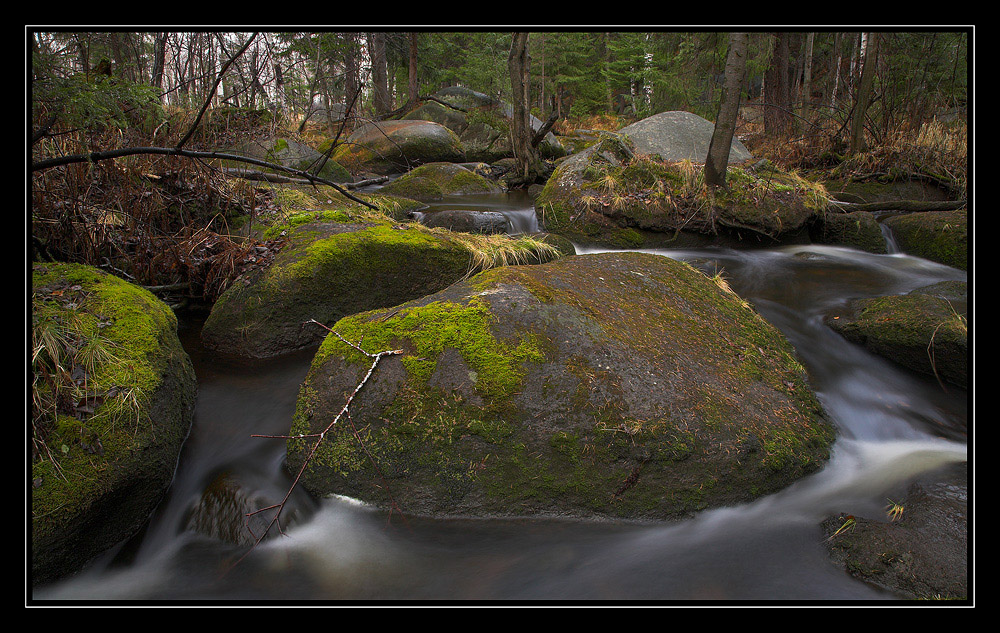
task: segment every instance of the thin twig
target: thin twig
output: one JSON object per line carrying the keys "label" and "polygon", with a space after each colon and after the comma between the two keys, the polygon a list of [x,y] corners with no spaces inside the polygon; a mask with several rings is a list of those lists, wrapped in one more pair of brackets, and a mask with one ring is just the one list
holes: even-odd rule
{"label": "thin twig", "polygon": [[[333,420],[319,433],[292,435],[273,435],[253,434],[252,438],[292,439],[317,438],[306,456],[286,494],[280,502],[245,514],[247,528],[254,539],[253,546],[234,563],[234,567],[254,550],[270,531],[272,527],[277,527],[280,534],[284,535],[280,522],[280,516],[287,502],[326,435],[345,415],[350,422],[355,436],[360,442],[360,438],[349,414],[349,408],[354,399],[370,378],[381,359],[386,356],[402,354],[402,349],[384,351],[373,353],[367,352],[358,345],[345,339],[337,332],[316,320],[312,319],[304,323],[319,325],[367,357],[372,359],[372,363],[367,372],[357,385]],[[250,527],[251,518],[262,512],[277,509],[260,536],[256,535]],[[362,445],[366,453],[372,459],[366,448]],[[392,500],[392,505],[398,508]],[[376,465],[376,470],[381,474]]]}
{"label": "thin twig", "polygon": [[248,39],[241,49],[234,54],[223,66],[218,74],[214,85],[209,92],[209,96],[204,103],[194,122],[183,138],[176,144],[176,149],[180,150],[193,134],[199,125],[204,114],[207,110],[211,102],[212,98],[216,93],[217,89],[230,65],[239,57],[243,54],[256,37],[258,33],[253,33]]}

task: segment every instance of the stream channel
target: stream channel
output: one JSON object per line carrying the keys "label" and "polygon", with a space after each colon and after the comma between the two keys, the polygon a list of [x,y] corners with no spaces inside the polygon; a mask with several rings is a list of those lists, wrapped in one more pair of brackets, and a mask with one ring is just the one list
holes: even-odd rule
{"label": "stream channel", "polygon": [[[193,425],[170,490],[143,533],[103,556],[73,578],[34,590],[33,600],[162,601],[430,601],[435,603],[507,601],[867,601],[896,600],[897,596],[857,580],[830,560],[819,522],[842,513],[883,518],[886,499],[899,497],[917,477],[925,479],[967,460],[968,392],[912,373],[849,343],[823,324],[823,317],[852,298],[905,292],[943,280],[967,280],[966,272],[902,254],[876,255],[842,247],[803,245],[750,250],[706,249],[649,251],[689,262],[710,274],[721,270],[732,288],[788,337],[808,371],[812,385],[840,431],[830,462],[819,472],[778,493],[743,506],[712,509],[679,523],[636,523],[551,520],[436,520],[394,516],[346,498],[312,499],[297,487],[283,516],[288,518],[284,537],[269,538],[232,568],[247,550],[192,530],[189,519],[207,486],[223,473],[237,480],[261,507],[280,501],[292,482],[283,467],[284,442],[250,435],[287,433],[300,383],[309,368],[311,350],[261,362],[221,357],[200,347],[198,323],[182,323],[181,336],[195,367],[200,387]],[[498,195],[442,203],[427,210],[485,207],[506,213],[515,232],[534,231],[532,206],[524,197]]]}

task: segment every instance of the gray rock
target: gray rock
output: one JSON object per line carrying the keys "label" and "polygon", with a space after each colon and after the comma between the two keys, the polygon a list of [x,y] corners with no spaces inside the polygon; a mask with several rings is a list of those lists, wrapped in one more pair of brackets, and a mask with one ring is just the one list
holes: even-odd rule
{"label": "gray rock", "polygon": [[[714,123],[693,113],[681,111],[670,111],[657,114],[620,129],[619,133],[627,135],[633,142],[638,152],[642,154],[658,154],[667,161],[677,161],[688,159],[696,163],[704,163],[714,129]],[[729,164],[737,164],[753,159],[752,155],[738,139],[734,137],[731,148]]]}

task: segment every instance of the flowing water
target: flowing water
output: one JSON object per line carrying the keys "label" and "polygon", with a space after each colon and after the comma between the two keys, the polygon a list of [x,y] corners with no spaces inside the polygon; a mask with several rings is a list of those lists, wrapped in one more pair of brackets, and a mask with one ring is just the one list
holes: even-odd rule
{"label": "flowing water", "polygon": [[[260,506],[278,502],[292,483],[283,468],[284,442],[250,437],[254,434],[279,434],[287,431],[299,385],[309,366],[309,352],[264,362],[229,359],[205,351],[198,342],[198,324],[189,324],[180,332],[199,376],[199,394],[194,423],[169,494],[142,533],[70,579],[33,591],[35,600],[328,601],[567,601],[812,600],[865,601],[894,600],[894,596],[857,580],[832,563],[823,544],[822,519],[842,513],[880,517],[887,496],[899,495],[916,477],[929,477],[967,459],[968,393],[913,374],[846,342],[822,323],[824,315],[845,305],[849,298],[899,293],[942,280],[965,280],[967,273],[901,254],[873,255],[845,248],[812,245],[742,251],[713,249],[651,251],[690,262],[709,274],[721,272],[733,289],[780,329],[795,346],[817,392],[840,431],[831,460],[823,470],[778,493],[743,506],[713,509],[684,522],[666,524],[541,520],[435,520],[398,517],[344,498],[315,500],[298,490],[289,503],[284,537],[269,539],[233,567],[246,550],[192,530],[190,516],[206,488],[223,473],[236,480]],[[497,198],[515,227],[531,227],[524,199]]]}

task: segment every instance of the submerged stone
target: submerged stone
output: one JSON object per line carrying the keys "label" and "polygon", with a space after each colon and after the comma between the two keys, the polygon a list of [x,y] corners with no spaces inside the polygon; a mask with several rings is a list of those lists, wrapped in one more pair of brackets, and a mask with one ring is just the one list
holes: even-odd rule
{"label": "submerged stone", "polygon": [[[370,352],[400,349],[402,354],[383,357],[350,406],[350,416],[331,428],[307,466],[301,483],[313,493],[346,495],[415,514],[443,516],[551,516],[673,519],[713,506],[743,502],[779,489],[824,463],[834,434],[787,340],[737,296],[682,262],[643,253],[607,253],[563,258],[547,264],[498,268],[475,276],[432,295],[394,307],[351,316],[335,324],[334,331]],[[317,433],[330,424],[372,365],[372,360],[331,334],[321,345],[301,390],[291,435]],[[288,441],[289,468],[297,472],[315,441],[309,437]]]}

